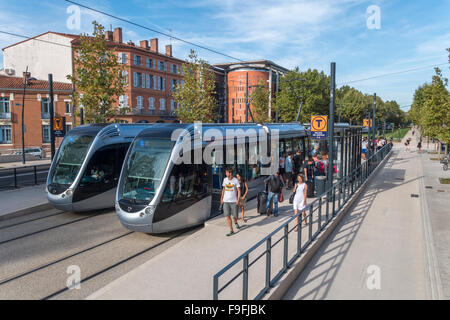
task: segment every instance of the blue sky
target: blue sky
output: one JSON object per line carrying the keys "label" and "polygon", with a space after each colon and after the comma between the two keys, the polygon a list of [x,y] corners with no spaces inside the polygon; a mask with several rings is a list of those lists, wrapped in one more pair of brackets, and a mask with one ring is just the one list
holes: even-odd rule
{"label": "blue sky", "polygon": [[[108,0],[79,0],[78,2],[167,33],[170,28],[174,36],[198,43],[243,60],[268,59],[287,68],[299,66],[301,70],[315,68],[329,73],[331,60],[337,63],[337,85],[383,74],[424,67],[417,71],[349,83],[365,93],[376,93],[385,100],[395,100],[402,106],[411,104],[414,91],[420,84],[430,81],[434,72],[431,66],[448,62],[446,48],[450,47],[450,1],[435,0],[423,1],[414,0],[406,1],[392,0],[388,1],[334,0],[301,1],[273,0],[169,0],[159,1],[131,0],[126,1]],[[66,24],[69,15],[66,10],[71,4],[61,0],[43,0],[39,1],[21,0],[0,0],[0,30],[31,36],[51,30],[70,33],[91,32],[91,20],[97,20],[106,26],[123,27],[125,41],[132,40],[137,44],[139,40],[159,37],[160,52],[168,42],[172,43],[174,56],[185,59],[192,46],[87,10],[81,8],[81,25],[79,30],[69,30]],[[368,29],[366,22],[370,14],[365,10],[373,4],[380,8],[380,29]],[[195,48],[200,56],[211,63],[228,62],[233,59]],[[2,48],[22,39],[0,34],[0,44]],[[445,77],[450,77],[448,64],[441,66]],[[4,58],[0,55],[0,68]]]}

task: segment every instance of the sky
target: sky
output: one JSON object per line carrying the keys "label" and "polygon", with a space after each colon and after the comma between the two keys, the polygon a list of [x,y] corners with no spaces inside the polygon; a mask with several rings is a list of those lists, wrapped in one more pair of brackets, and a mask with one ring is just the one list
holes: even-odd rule
{"label": "sky", "polygon": [[[147,27],[216,50],[229,56],[224,56],[186,44],[159,34],[80,7],[80,24],[73,23],[74,5],[64,0],[0,0],[0,30],[31,37],[47,31],[52,31],[77,34],[92,32],[92,21],[96,20],[108,28],[122,27],[124,42],[131,40],[137,44],[142,40],[158,37],[160,52],[164,50],[164,45],[172,43],[174,57],[186,59],[191,48],[196,50],[199,56],[211,63],[234,62],[231,57],[242,60],[268,59],[290,70],[298,66],[300,70],[317,69],[329,75],[331,62],[336,62],[336,82],[338,87],[347,84],[367,94],[375,93],[385,101],[394,99],[407,111],[418,86],[430,81],[434,73],[434,66],[439,64],[444,76],[450,78],[450,73],[446,48],[450,48],[450,0],[444,0],[384,0],[363,1],[359,0],[205,0],[126,0],[73,0],[80,3]],[[0,48],[7,46],[24,39],[0,33]],[[0,68],[4,67],[2,52],[0,58]]]}

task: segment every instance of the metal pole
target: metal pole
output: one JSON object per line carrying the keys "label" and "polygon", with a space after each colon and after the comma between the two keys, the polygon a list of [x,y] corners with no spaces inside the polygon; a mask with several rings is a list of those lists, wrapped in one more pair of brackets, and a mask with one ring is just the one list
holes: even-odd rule
{"label": "metal pole", "polygon": [[232,98],[232,123],[233,123],[235,122],[234,117],[234,112],[235,100],[236,99]]}
{"label": "metal pole", "polygon": [[26,163],[25,158],[25,147],[24,136],[25,132],[24,119],[24,109],[25,97],[26,89],[28,74],[28,67],[27,65],[25,75],[24,77],[22,103],[22,113],[21,117],[22,123],[21,129],[22,133],[22,163],[24,164]]}
{"label": "metal pole", "polygon": [[330,84],[330,104],[328,126],[328,147],[329,151],[328,158],[328,174],[327,185],[326,190],[330,189],[333,183],[333,174],[334,152],[334,119],[335,97],[335,73],[336,63],[332,61],[331,65]]}
{"label": "metal pole", "polygon": [[248,71],[246,74],[246,91],[245,95],[246,99],[246,103],[245,118],[245,123],[248,123],[248,118],[249,102],[249,90],[248,75]]}
{"label": "metal pole", "polygon": [[376,125],[376,117],[375,119],[376,111],[376,93],[374,93],[373,110],[373,115],[372,113],[373,121],[373,135],[374,151],[376,147],[375,142]]}
{"label": "metal pole", "polygon": [[51,148],[51,158],[53,161],[53,159],[55,152],[55,138],[53,129],[54,117],[54,105],[53,86],[53,79],[52,74],[49,74],[48,77],[49,85],[50,105],[50,111],[49,109],[50,115],[50,128]]}

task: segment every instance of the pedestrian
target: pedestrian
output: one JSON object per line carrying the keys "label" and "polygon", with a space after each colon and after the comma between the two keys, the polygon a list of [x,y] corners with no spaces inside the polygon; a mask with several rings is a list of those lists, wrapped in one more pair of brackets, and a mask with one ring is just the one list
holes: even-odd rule
{"label": "pedestrian", "polygon": [[407,153],[408,152],[410,151],[410,139],[408,138],[405,143]]}
{"label": "pedestrian", "polygon": [[294,157],[294,168],[295,174],[301,173],[301,170],[303,166],[303,160],[301,154],[301,152],[298,148]]}
{"label": "pedestrian", "polygon": [[377,144],[377,151],[381,149],[383,145],[383,139],[381,138],[379,138]]}
{"label": "pedestrian", "polygon": [[362,143],[362,159],[365,160],[366,158],[367,149],[368,145],[368,141],[366,137],[364,137]]}
{"label": "pedestrian", "polygon": [[282,191],[282,188],[284,185],[282,178],[280,176],[278,170],[276,173],[271,175],[266,179],[263,181],[267,184],[268,188],[268,195],[266,207],[267,214],[269,217],[269,210],[271,202],[272,201],[273,201],[274,211],[273,209],[273,214],[276,218],[278,215],[278,201],[279,195]]}
{"label": "pedestrian", "polygon": [[237,177],[240,187],[240,189],[241,195],[239,199],[239,203],[238,206],[241,211],[241,219],[245,224],[247,221],[244,217],[245,208],[246,202],[246,197],[248,192],[248,188],[247,181],[244,180],[242,175],[239,173],[237,174],[236,175],[236,179]]}
{"label": "pedestrian", "polygon": [[221,197],[221,203],[223,207],[224,216],[226,217],[227,223],[231,231],[226,236],[230,236],[234,234],[231,217],[232,215],[233,217],[236,229],[240,229],[240,226],[238,224],[238,213],[237,206],[239,202],[240,196],[240,185],[238,180],[233,176],[233,172],[231,168],[227,168],[225,172],[227,176],[224,178],[222,186],[223,186]]}
{"label": "pedestrian", "polygon": [[284,180],[286,178],[285,175],[285,168],[286,156],[286,152],[283,151],[280,157],[279,162],[279,170],[280,174]]}
{"label": "pedestrian", "polygon": [[313,160],[309,157],[307,160],[307,161],[303,167],[304,174],[306,178],[306,181],[314,181],[314,172],[315,168]]}
{"label": "pedestrian", "polygon": [[422,143],[422,142],[420,139],[417,146],[418,152],[419,153],[421,153]]}
{"label": "pedestrian", "polygon": [[[293,202],[294,215],[296,215],[300,212],[301,212],[303,220],[303,225],[307,225],[306,212],[302,209],[304,209],[306,205],[307,193],[307,188],[306,179],[304,175],[302,174],[298,174],[297,177],[297,183],[295,184],[293,192],[295,194]],[[296,222],[296,226],[295,231],[298,231],[298,227],[300,223],[299,221],[299,217],[297,215]]]}
{"label": "pedestrian", "polygon": [[286,177],[287,189],[290,189],[291,182],[293,175],[294,168],[293,165],[293,157],[292,152],[288,152],[288,156],[285,161],[285,167]]}

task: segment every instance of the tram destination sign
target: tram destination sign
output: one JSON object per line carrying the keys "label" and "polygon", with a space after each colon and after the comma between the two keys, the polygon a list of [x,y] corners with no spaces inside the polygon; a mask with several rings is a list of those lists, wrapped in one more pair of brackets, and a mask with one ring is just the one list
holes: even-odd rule
{"label": "tram destination sign", "polygon": [[315,115],[311,116],[311,138],[313,139],[317,139],[322,140],[327,138],[327,117],[326,115],[320,116],[313,116]]}

